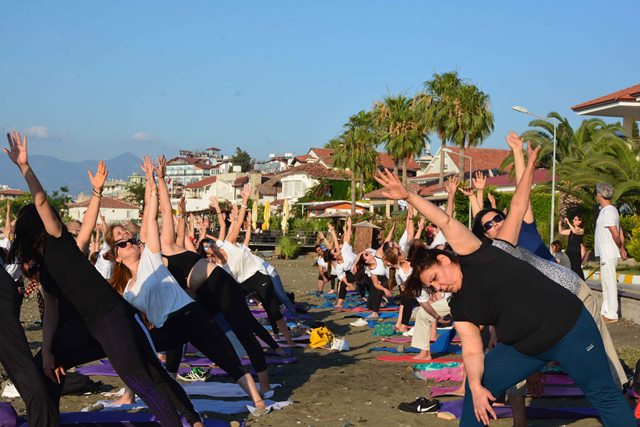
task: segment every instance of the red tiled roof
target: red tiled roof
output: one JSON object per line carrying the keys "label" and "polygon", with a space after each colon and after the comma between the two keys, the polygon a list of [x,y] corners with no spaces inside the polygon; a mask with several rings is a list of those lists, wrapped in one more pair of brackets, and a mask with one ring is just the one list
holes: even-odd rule
{"label": "red tiled roof", "polygon": [[[118,199],[102,196],[100,204],[100,208],[107,209],[138,209],[138,206],[132,204]],[[88,207],[91,199],[84,200],[86,201],[75,203],[68,204],[68,208],[79,208]]]}
{"label": "red tiled roof", "polygon": [[176,157],[167,161],[167,165],[172,165],[172,164],[181,162],[193,165],[194,167],[202,169],[210,169],[214,168],[214,166],[204,163],[201,159],[197,158],[181,157]]}
{"label": "red tiled roof", "polygon": [[273,176],[261,184],[257,186],[256,190],[264,196],[277,196],[277,187],[280,187],[281,185],[279,176]]}
{"label": "red tiled roof", "polygon": [[186,189],[190,189],[201,188],[211,184],[215,183],[217,178],[216,176],[212,176],[206,178],[199,181],[193,182],[189,184],[184,187]]}
{"label": "red tiled roof", "polygon": [[[349,207],[350,209],[351,203],[352,202],[344,201],[331,201],[333,202],[329,202],[321,204],[310,206],[309,206],[308,210],[312,211],[319,210],[323,210],[331,208],[337,206],[341,205],[345,205]],[[360,204],[356,203],[356,207],[362,209],[366,209],[365,207]]]}
{"label": "red tiled roof", "polygon": [[[381,188],[364,194],[364,198],[373,199],[388,199],[381,193],[385,190]],[[418,184],[409,183],[408,182],[407,187],[410,191],[418,192],[420,189],[420,185]]]}
{"label": "red tiled roof", "polygon": [[23,191],[16,189],[6,189],[4,190],[0,190],[0,195],[13,196],[21,196],[27,193]]}
{"label": "red tiled roof", "polygon": [[328,179],[345,180],[349,178],[350,174],[341,171],[330,169],[316,163],[310,163],[308,164],[303,164],[290,168],[279,174],[277,176],[281,177],[303,173],[308,175],[309,177],[314,178]]}
{"label": "red tiled roof", "polygon": [[249,181],[249,176],[245,176],[242,176],[235,179],[233,184],[231,185],[234,187],[241,187]]}
{"label": "red tiled roof", "polygon": [[[326,164],[328,167],[332,167],[333,163],[333,159],[332,158],[334,151],[333,149],[319,148],[310,148],[309,152],[313,151],[317,156],[319,160]],[[307,156],[307,160],[309,160],[310,155]]]}
{"label": "red tiled roof", "polygon": [[[382,152],[378,154],[378,163],[380,168],[386,168],[390,170],[394,169],[394,162],[391,156],[388,153]],[[414,159],[410,159],[407,163],[407,170],[412,171],[420,170],[420,166],[416,163]],[[399,163],[398,167],[400,168],[401,166]]]}
{"label": "red tiled roof", "polygon": [[607,95],[602,96],[571,107],[572,111],[579,111],[587,108],[620,101],[627,101],[636,102],[638,97],[640,97],[640,84],[638,84]]}
{"label": "red tiled roof", "polygon": [[[494,149],[473,147],[471,148],[466,148],[464,154],[472,158],[473,168],[474,171],[499,169],[504,159],[512,152],[508,149]],[[450,153],[448,153],[454,162],[458,165],[460,156]],[[455,153],[460,153],[461,149],[458,147],[446,147]],[[469,173],[469,163],[468,159],[465,159],[465,172]]]}
{"label": "red tiled roof", "polygon": [[310,156],[308,155],[302,155],[300,156],[296,156],[294,159],[298,161],[303,163],[307,161],[308,160]]}

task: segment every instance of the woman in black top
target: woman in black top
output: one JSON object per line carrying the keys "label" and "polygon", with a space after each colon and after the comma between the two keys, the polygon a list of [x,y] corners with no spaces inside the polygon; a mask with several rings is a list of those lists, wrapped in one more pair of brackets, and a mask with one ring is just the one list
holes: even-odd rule
{"label": "woman in black top", "polygon": [[[582,241],[584,236],[583,219],[581,215],[575,214],[572,219],[571,222],[566,218],[558,223],[559,234],[568,236],[568,240],[566,249],[566,253],[569,258],[571,265],[571,270],[577,273],[583,281],[585,279],[582,267],[583,252]],[[563,222],[570,228],[567,229],[563,229]]]}
{"label": "woman in black top", "polygon": [[[387,170],[384,174],[378,174],[377,181],[385,187],[384,196],[393,199],[404,199],[441,229],[457,256],[443,251],[423,249],[415,259],[411,281],[420,285],[409,285],[413,290],[424,285],[433,290],[453,293],[450,306],[456,329],[462,340],[463,356],[467,377],[465,398],[460,426],[488,425],[491,417],[496,418],[490,403],[509,387],[533,374],[551,360],[558,361],[598,410],[606,426],[632,426],[635,422],[627,403],[613,381],[607,362],[603,344],[593,319],[574,295],[554,282],[530,265],[492,246],[482,244],[473,233],[438,207],[414,193],[407,191],[398,178]],[[513,236],[527,207],[535,162],[539,148],[532,150],[529,146],[527,167],[512,199],[511,211],[501,228]],[[485,356],[480,335],[481,326],[494,326],[500,342]],[[513,286],[514,279],[521,285]]]}
{"label": "woman in black top", "polygon": [[[89,261],[79,247],[87,242],[77,242],[62,224],[58,215],[48,202],[44,190],[28,162],[26,136],[23,140],[19,133],[13,133],[9,138],[9,149],[2,149],[17,166],[27,182],[34,203],[21,209],[16,220],[16,236],[11,250],[22,264],[33,261],[41,266],[41,282],[45,290],[66,300],[83,322],[93,338],[99,343],[123,381],[141,397],[162,424],[168,426],[181,426],[180,413],[184,414],[193,426],[202,426],[201,420],[183,389],[162,368],[142,329],[136,320],[134,311],[109,285]],[[106,172],[102,163],[96,185],[88,210],[98,208]],[[59,362],[50,361],[45,374],[52,379],[61,373]],[[90,174],[93,185],[94,176]]]}

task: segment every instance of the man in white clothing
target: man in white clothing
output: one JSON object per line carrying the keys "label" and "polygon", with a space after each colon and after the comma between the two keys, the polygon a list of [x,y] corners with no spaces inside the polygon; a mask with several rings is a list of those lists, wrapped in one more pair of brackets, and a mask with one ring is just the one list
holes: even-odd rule
{"label": "man in white clothing", "polygon": [[596,188],[596,200],[600,205],[601,209],[596,222],[594,248],[595,254],[600,260],[600,273],[603,296],[601,315],[606,324],[618,321],[618,300],[616,267],[619,258],[626,259],[627,255],[623,245],[624,241],[621,230],[619,213],[611,201],[614,191],[612,186],[606,183],[597,183]]}

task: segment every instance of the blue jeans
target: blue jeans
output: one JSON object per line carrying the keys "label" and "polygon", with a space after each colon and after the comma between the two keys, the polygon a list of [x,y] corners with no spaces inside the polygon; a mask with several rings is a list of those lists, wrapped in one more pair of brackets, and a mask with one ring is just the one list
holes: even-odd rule
{"label": "blue jeans", "polygon": [[[524,355],[511,346],[500,343],[485,356],[485,364],[482,385],[495,396],[499,396],[508,388],[538,371],[550,361],[557,361],[563,369],[575,382],[598,412],[604,425],[610,427],[621,427],[636,426],[637,423],[620,389],[616,386],[611,374],[601,337],[592,317],[585,308],[574,327],[554,346],[536,357]],[[477,421],[474,412],[472,394],[467,381],[460,426],[482,426],[482,423]]]}
{"label": "blue jeans", "polygon": [[278,273],[274,270],[270,276],[272,280],[275,292],[281,304],[284,304],[289,312],[294,316],[298,317],[297,316],[294,305],[293,304],[287,295],[284,289],[282,282]]}

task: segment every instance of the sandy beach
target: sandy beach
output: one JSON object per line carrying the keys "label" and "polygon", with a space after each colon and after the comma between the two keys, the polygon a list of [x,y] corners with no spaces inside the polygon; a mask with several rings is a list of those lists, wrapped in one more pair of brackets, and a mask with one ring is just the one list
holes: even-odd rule
{"label": "sandy beach", "polygon": [[[247,426],[382,426],[455,426],[458,422],[439,419],[433,414],[409,414],[397,410],[398,403],[412,401],[418,396],[428,395],[428,387],[436,383],[417,379],[410,363],[387,363],[376,361],[375,357],[384,353],[370,352],[370,348],[382,345],[380,337],[374,337],[368,327],[355,328],[348,325],[355,319],[345,317],[348,313],[325,309],[312,309],[313,320],[324,322],[337,336],[347,336],[352,350],[345,352],[332,352],[320,349],[296,349],[293,354],[299,358],[299,363],[274,367],[271,381],[283,385],[276,390],[275,400],[295,402],[290,406],[257,419],[249,417]],[[286,290],[295,292],[296,300],[315,305],[323,303],[323,299],[309,293],[315,289],[317,273],[311,258],[301,257],[295,260],[273,260],[283,280]],[[634,363],[640,348],[640,326],[626,321],[608,326],[615,344],[628,364]],[[33,323],[37,318],[37,305],[34,298],[23,305],[22,320],[33,350],[39,347],[41,340],[41,328]],[[61,412],[76,411],[105,397],[99,394],[78,396],[63,396],[61,403]],[[602,425],[595,419],[578,420],[530,420],[530,426],[558,426],[567,425],[581,427]],[[589,404],[583,399],[542,399],[530,401],[533,406],[584,406]],[[122,387],[120,380],[112,377],[91,377],[105,383],[104,390]],[[227,416],[216,414],[205,414],[210,417],[232,421],[242,421],[247,416]],[[12,399],[17,412],[24,415],[24,403],[19,399]],[[512,419],[503,419],[491,423],[500,426],[512,426]],[[447,382],[437,385],[453,385]]]}

